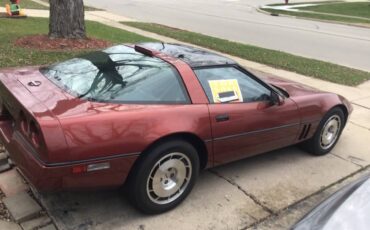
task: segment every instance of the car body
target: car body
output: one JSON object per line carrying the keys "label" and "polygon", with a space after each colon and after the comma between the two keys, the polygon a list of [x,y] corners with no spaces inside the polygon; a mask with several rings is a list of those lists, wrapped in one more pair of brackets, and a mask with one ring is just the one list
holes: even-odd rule
{"label": "car body", "polygon": [[[158,43],[145,43],[138,45],[120,45],[47,67],[29,67],[4,69],[0,71],[0,95],[2,107],[0,126],[0,137],[12,160],[28,180],[40,191],[71,190],[122,186],[141,158],[165,140],[180,139],[190,144],[196,149],[199,159],[199,168],[204,169],[287,146],[311,140],[326,114],[334,108],[341,111],[342,120],[332,144],[336,142],[352,108],[347,100],[336,94],[319,91],[301,84],[274,77],[258,78],[231,59],[200,49],[182,45]],[[206,79],[213,75],[213,80]]]}
{"label": "car body", "polygon": [[362,230],[369,229],[369,221],[368,214],[370,211],[370,203],[368,202],[370,195],[370,182],[369,175],[367,175],[341,188],[322,202],[305,216],[291,228],[295,230],[326,230],[335,229],[340,230],[351,229]]}

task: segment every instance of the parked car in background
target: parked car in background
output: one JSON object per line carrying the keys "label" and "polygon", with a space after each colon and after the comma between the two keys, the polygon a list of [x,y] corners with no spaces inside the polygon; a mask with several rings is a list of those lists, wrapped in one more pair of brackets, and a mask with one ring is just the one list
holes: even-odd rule
{"label": "parked car in background", "polygon": [[301,84],[273,77],[259,78],[229,58],[200,49],[182,45],[158,43],[146,43],[137,45],[119,45],[48,66],[4,69],[0,71],[0,94],[1,104],[0,138],[13,161],[31,184],[41,191],[93,189],[104,187],[116,187],[125,184],[129,192],[130,201],[139,209],[148,213],[160,213],[177,206],[191,191],[200,170],[298,143],[313,155],[323,155],[329,152],[337,142],[352,110],[351,106],[346,99],[336,94],[319,91]]}
{"label": "parked car in background", "polygon": [[370,211],[370,182],[369,175],[368,175],[340,189],[335,193],[321,203],[298,222],[292,229],[297,230],[349,230],[347,229],[365,230],[369,229],[370,223],[369,215]]}

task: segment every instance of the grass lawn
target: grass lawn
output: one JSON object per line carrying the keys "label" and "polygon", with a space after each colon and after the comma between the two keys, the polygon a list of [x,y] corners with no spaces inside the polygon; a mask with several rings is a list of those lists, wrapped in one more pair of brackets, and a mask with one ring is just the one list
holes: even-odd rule
{"label": "grass lawn", "polygon": [[367,80],[370,80],[370,72],[361,71],[330,63],[297,56],[282,52],[234,42],[197,33],[172,28],[157,24],[137,22],[124,22],[124,24],[159,34],[185,42],[194,44],[242,58],[275,67],[317,78],[345,85],[355,86]]}
{"label": "grass lawn", "polygon": [[[35,2],[31,0],[21,0],[20,3],[20,7],[24,9],[48,9],[48,7],[42,5]],[[5,7],[5,4],[10,4],[10,1],[8,0],[0,0],[0,7]]]}
{"label": "grass lawn", "polygon": [[[31,0],[21,0],[20,3],[20,7],[23,9],[39,9],[48,10],[49,8],[49,7],[42,5]],[[88,6],[85,6],[85,11],[91,11],[102,10],[100,9]],[[10,1],[8,0],[0,0],[0,7],[5,7],[5,4],[10,4]],[[46,3],[49,3],[49,0],[40,0]],[[26,11],[25,13],[27,13]]]}
{"label": "grass lawn", "polygon": [[[308,4],[326,3],[335,3],[340,2],[340,0],[336,1],[333,1],[329,0],[327,1],[319,1],[321,2],[315,1],[309,1],[299,2],[289,3],[288,5],[292,6],[293,5]],[[280,3],[282,2],[278,3],[268,4],[268,6],[282,6],[286,4],[284,3]],[[42,0],[44,1],[46,0]]]}
{"label": "grass lawn", "polygon": [[[31,65],[36,65],[47,64],[69,58],[87,51],[43,51],[23,48],[15,47],[12,42],[18,38],[26,35],[37,34],[48,34],[48,19],[38,18],[28,18],[26,19],[0,19],[0,35],[1,39],[0,46],[0,68],[7,67]],[[107,40],[113,43],[133,43],[147,41],[153,41],[153,40],[130,32],[106,26],[100,23],[87,21],[86,24],[88,36]]]}
{"label": "grass lawn", "polygon": [[302,10],[312,11],[326,13],[330,13],[344,15],[349,16],[362,17],[370,19],[370,2],[345,2],[341,3],[332,3],[313,6],[310,6],[302,8]]}
{"label": "grass lawn", "polygon": [[[94,8],[96,7],[86,6],[85,4],[84,8],[85,6],[85,11],[100,11],[103,9]],[[42,1],[49,4],[49,0],[40,0]]]}
{"label": "grass lawn", "polygon": [[282,10],[266,9],[262,9],[264,10],[274,14],[278,14],[295,16],[304,18],[315,19],[332,21],[339,22],[347,23],[360,24],[370,24],[370,21],[368,20],[354,18],[350,18],[337,16],[327,15],[311,13],[301,12],[295,12]]}
{"label": "grass lawn", "polygon": [[[331,3],[327,3],[314,6],[302,7],[297,8],[303,11],[313,11],[311,12],[296,12],[283,10],[267,9],[262,9],[275,14],[283,14],[301,17],[308,18],[333,21],[350,23],[359,24],[370,24],[370,2],[339,2]],[[321,13],[338,14],[336,15],[326,15]],[[350,18],[353,17],[362,17],[365,19],[357,18]],[[293,5],[300,5],[298,4],[290,4]],[[271,5],[277,5],[276,3]],[[278,5],[283,5],[282,3]]]}

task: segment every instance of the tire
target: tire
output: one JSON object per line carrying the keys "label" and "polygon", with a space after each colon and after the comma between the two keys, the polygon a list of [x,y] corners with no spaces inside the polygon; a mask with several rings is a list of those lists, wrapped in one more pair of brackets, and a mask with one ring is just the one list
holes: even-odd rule
{"label": "tire", "polygon": [[323,118],[320,122],[318,127],[313,137],[306,141],[301,144],[301,147],[308,152],[314,155],[320,156],[329,153],[335,146],[343,130],[346,121],[344,113],[340,108],[337,107],[330,110]]}
{"label": "tire", "polygon": [[165,212],[179,205],[188,195],[191,191],[197,179],[199,172],[199,157],[197,151],[190,143],[180,140],[170,140],[154,147],[150,150],[141,158],[130,176],[130,180],[128,184],[128,196],[130,201],[136,208],[145,213],[150,214],[156,214]]}

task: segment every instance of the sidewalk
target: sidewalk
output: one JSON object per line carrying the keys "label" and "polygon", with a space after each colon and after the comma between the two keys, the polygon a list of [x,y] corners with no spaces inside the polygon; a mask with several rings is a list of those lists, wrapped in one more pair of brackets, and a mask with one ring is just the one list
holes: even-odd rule
{"label": "sidewalk", "polygon": [[[244,229],[255,226],[263,228],[267,225],[273,229],[286,229],[311,208],[336,188],[342,186],[344,182],[350,180],[360,173],[368,172],[370,165],[370,147],[367,143],[370,139],[370,81],[357,87],[350,87],[324,81],[231,56],[225,54],[258,75],[263,76],[272,75],[295,81],[320,89],[341,94],[351,101],[354,107],[354,111],[345,130],[335,149],[328,155],[321,157],[312,157],[294,146],[233,163],[204,172],[190,196],[181,206],[172,211],[162,215],[152,216],[143,215],[132,209],[122,197],[118,191],[111,191],[87,193],[63,193],[43,195],[39,197],[59,229],[76,229],[80,228],[99,229],[210,229]],[[105,11],[91,11],[86,13],[86,19],[97,21],[106,25],[118,28],[166,42],[186,43],[131,27],[118,23],[132,19],[112,14]],[[42,17],[48,17],[48,11],[42,10],[25,10],[29,16]]]}

